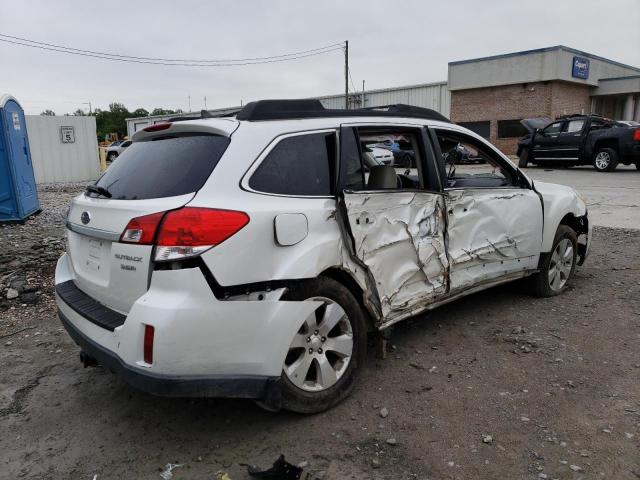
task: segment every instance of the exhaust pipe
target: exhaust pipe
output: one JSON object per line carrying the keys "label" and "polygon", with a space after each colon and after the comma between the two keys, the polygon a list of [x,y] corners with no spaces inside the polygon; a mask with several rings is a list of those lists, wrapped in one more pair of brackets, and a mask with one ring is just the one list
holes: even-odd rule
{"label": "exhaust pipe", "polygon": [[80,360],[84,367],[85,368],[90,367],[94,367],[98,366],[98,364],[97,360],[89,355],[85,352],[81,351],[79,357],[80,355]]}

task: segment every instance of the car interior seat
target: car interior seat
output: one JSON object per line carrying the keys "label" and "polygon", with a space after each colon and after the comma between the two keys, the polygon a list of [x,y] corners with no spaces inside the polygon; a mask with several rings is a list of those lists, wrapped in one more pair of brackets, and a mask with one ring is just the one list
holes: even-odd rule
{"label": "car interior seat", "polygon": [[393,167],[386,165],[377,165],[370,169],[369,177],[367,183],[367,189],[371,190],[390,189],[398,189],[398,177]]}

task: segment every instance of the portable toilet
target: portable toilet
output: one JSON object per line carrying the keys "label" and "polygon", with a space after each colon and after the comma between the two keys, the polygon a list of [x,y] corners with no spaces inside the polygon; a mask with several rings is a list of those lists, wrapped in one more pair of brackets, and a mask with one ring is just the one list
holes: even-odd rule
{"label": "portable toilet", "polygon": [[40,210],[28,139],[24,112],[17,100],[10,95],[0,95],[0,222],[11,221],[21,221]]}

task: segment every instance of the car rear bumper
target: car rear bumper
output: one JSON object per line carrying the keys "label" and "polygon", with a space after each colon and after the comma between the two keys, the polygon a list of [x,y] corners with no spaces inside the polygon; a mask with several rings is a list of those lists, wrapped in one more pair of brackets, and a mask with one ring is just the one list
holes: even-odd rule
{"label": "car rear bumper", "polygon": [[[170,396],[210,396],[264,398],[280,377],[285,358],[292,339],[306,318],[313,313],[320,303],[315,301],[291,302],[279,300],[281,292],[266,293],[263,300],[228,299],[224,300],[216,298],[199,268],[153,271],[148,291],[136,301],[121,323],[100,322],[90,314],[91,308],[81,308],[87,296],[77,304],[59,288],[75,278],[66,253],[58,262],[56,270],[56,299],[62,323],[72,337],[91,357],[120,375],[133,386],[149,393]],[[146,326],[154,326],[153,363],[144,362],[144,333]]]}
{"label": "car rear bumper", "polygon": [[229,397],[262,399],[274,395],[278,387],[279,377],[274,377],[253,375],[234,375],[198,376],[194,377],[162,375],[140,370],[127,364],[113,352],[102,346],[83,333],[59,310],[58,314],[63,325],[71,337],[82,350],[104,367],[119,375],[129,384],[137,389],[153,395],[177,397]]}

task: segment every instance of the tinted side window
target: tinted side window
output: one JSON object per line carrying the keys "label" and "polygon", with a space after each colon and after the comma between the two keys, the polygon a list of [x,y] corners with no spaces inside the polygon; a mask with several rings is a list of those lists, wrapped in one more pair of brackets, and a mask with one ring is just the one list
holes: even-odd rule
{"label": "tinted side window", "polygon": [[163,137],[133,143],[121,153],[96,184],[109,190],[113,199],[131,200],[157,198],[175,196],[195,192],[200,189],[215,167],[229,144],[229,138],[215,135],[184,135],[186,136]]}
{"label": "tinted side window", "polygon": [[249,186],[253,189],[261,192],[288,195],[307,196],[326,196],[332,194],[332,170],[335,163],[335,133],[330,133],[297,135],[285,138],[278,143],[269,153],[255,171],[249,181]]}
{"label": "tinted side window", "polygon": [[544,128],[543,132],[546,134],[553,134],[558,133],[561,131],[563,123],[565,122],[561,121],[560,122],[556,122],[551,124],[545,128]]}

